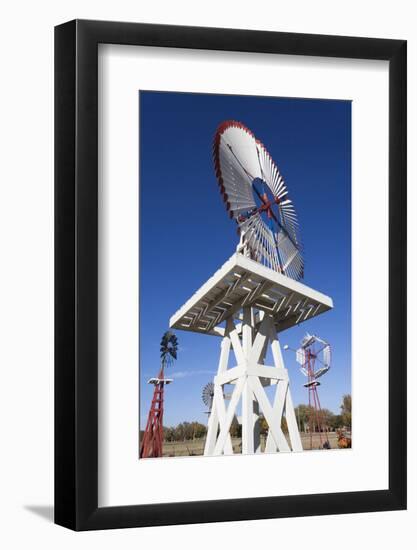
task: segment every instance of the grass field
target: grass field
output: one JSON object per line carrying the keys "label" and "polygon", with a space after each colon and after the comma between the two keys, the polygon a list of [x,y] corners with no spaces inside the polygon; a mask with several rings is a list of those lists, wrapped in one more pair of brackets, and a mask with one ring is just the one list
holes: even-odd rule
{"label": "grass field", "polygon": [[[180,442],[164,442],[163,451],[163,457],[184,456],[197,456],[203,454],[205,439],[197,439]],[[338,449],[337,440],[337,435],[334,431],[328,434],[331,449]],[[304,451],[305,450],[310,450],[310,435],[302,433],[301,438]],[[236,454],[241,452],[241,438],[232,438],[233,449]],[[313,434],[313,450],[319,449],[320,445],[320,438],[319,434]],[[264,450],[265,442],[265,437],[261,437],[261,449]],[[322,435],[322,441],[326,440],[323,433]]]}

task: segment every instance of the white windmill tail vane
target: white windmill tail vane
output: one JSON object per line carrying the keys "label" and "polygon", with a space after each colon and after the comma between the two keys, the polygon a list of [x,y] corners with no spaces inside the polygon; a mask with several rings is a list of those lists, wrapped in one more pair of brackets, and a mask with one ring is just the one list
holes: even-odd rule
{"label": "white windmill tail vane", "polygon": [[302,279],[304,267],[298,230],[298,222],[296,213],[283,178],[273,160],[264,146],[245,125],[236,121],[226,121],[219,126],[215,136],[213,149],[215,169],[221,193],[230,217],[236,220],[239,227],[240,237],[239,249],[255,260],[277,271],[297,280]]}

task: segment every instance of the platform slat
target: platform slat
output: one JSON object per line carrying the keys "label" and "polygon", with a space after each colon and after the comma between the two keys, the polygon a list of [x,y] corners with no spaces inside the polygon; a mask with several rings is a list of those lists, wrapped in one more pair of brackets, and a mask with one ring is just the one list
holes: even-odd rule
{"label": "platform slat", "polygon": [[210,277],[170,319],[170,328],[209,334],[214,334],[213,329],[225,322],[227,318],[238,313],[243,306],[250,306],[273,315],[277,331],[281,331],[303,322],[333,308],[333,302],[331,298],[293,279],[279,273],[236,252],[212,277]]}

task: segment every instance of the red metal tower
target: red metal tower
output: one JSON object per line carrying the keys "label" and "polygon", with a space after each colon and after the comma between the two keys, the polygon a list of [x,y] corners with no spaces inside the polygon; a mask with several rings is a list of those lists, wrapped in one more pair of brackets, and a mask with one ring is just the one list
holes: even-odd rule
{"label": "red metal tower", "polygon": [[[311,335],[307,333],[301,342],[301,347],[296,350],[296,360],[301,366],[301,372],[309,379],[304,385],[308,390],[309,409],[310,413],[308,419],[310,439],[310,449],[313,449],[313,434],[317,428],[320,441],[320,448],[330,448],[328,436],[328,428],[325,424],[322,411],[317,388],[321,384],[317,379],[327,373],[330,368],[331,358],[331,349],[329,344],[321,338],[315,335]],[[316,361],[321,365],[316,371]],[[283,349],[290,349],[288,345]]]}
{"label": "red metal tower", "polygon": [[161,362],[161,367],[157,378],[151,378],[147,383],[155,385],[153,396],[146,426],[142,441],[140,447],[140,458],[152,458],[162,457],[163,449],[163,425],[164,403],[164,389],[165,385],[170,383],[174,380],[165,377],[165,367],[172,365],[173,360],[177,358],[177,353],[178,345],[177,338],[173,332],[167,331],[163,336],[160,344]]}
{"label": "red metal tower", "polygon": [[173,381],[164,377],[164,366],[162,366],[157,378],[152,378],[147,382],[155,386],[147,423],[140,449],[140,458],[161,457],[163,448],[163,423],[164,401],[164,385]]}
{"label": "red metal tower", "polygon": [[316,354],[311,349],[307,348],[305,351],[305,360],[304,367],[307,371],[308,381],[304,386],[308,388],[309,406],[310,411],[314,411],[309,416],[310,449],[313,449],[313,433],[316,426],[318,431],[320,440],[320,448],[323,448],[323,443],[325,447],[330,448],[327,429],[323,421],[323,417],[319,398],[317,388],[321,384],[316,380],[315,367]]}

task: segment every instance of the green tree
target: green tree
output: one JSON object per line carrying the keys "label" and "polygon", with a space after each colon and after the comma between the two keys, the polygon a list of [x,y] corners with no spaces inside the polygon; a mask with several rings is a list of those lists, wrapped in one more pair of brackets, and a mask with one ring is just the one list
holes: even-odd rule
{"label": "green tree", "polygon": [[237,419],[235,415],[234,417],[231,425],[230,432],[231,437],[236,438],[238,438],[242,436],[242,428]]}
{"label": "green tree", "polygon": [[335,416],[333,412],[327,409],[322,409],[321,412],[322,425],[326,428],[330,428],[331,426],[333,417]]}
{"label": "green tree", "polygon": [[351,428],[352,421],[351,416],[351,395],[349,394],[345,394],[344,396],[343,394],[342,402],[340,406],[341,410],[341,415],[343,423],[343,425],[349,428]]}
{"label": "green tree", "polygon": [[193,439],[193,427],[192,423],[188,422],[183,422],[184,432],[184,440],[188,440]]}
{"label": "green tree", "polygon": [[260,434],[265,435],[267,435],[269,427],[267,422],[264,416],[262,414],[259,416],[259,420]]}
{"label": "green tree", "polygon": [[176,425],[174,431],[174,437],[175,441],[184,441],[185,439],[185,430],[184,423],[180,423]]}
{"label": "green tree", "polygon": [[170,441],[170,442],[175,440],[175,428],[173,427],[165,427],[165,425],[163,429],[164,433],[164,440],[166,441]]}
{"label": "green tree", "polygon": [[207,430],[206,426],[198,422],[194,421],[195,422],[192,422],[193,435],[192,439],[200,439],[204,437],[205,435]]}
{"label": "green tree", "polygon": [[329,426],[332,430],[336,430],[342,427],[343,426],[343,422],[342,415],[336,415],[334,413],[330,420]]}
{"label": "green tree", "polygon": [[200,439],[204,437],[207,430],[206,426],[196,421],[190,422],[185,421],[180,423],[174,427],[164,427],[164,437],[165,441],[184,441],[189,440]]}
{"label": "green tree", "polygon": [[305,427],[309,425],[310,418],[313,414],[314,410],[309,405],[301,404],[296,407],[295,408],[295,413],[297,421],[300,431],[304,431]]}
{"label": "green tree", "polygon": [[[314,408],[308,405],[301,404],[295,407],[295,412],[297,423],[299,427],[300,431],[304,431],[304,429],[310,425],[310,418],[313,425],[313,429],[317,431],[317,425],[316,412]],[[328,428],[332,426],[334,419],[334,413],[328,409],[323,408],[325,409],[321,409],[321,423],[323,428]]]}

